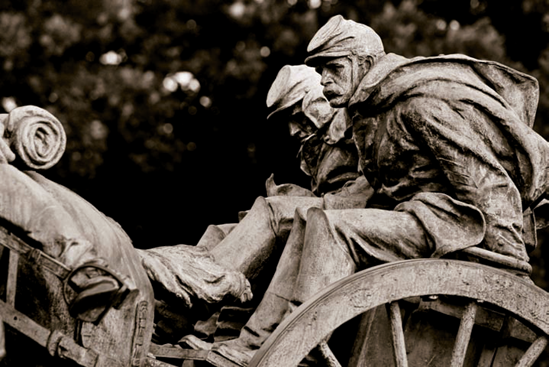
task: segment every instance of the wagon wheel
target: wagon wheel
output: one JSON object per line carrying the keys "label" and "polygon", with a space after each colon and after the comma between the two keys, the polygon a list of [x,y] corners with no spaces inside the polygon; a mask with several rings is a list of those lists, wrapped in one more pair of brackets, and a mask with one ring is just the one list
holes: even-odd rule
{"label": "wagon wheel", "polygon": [[395,363],[396,367],[404,367],[408,365],[399,301],[410,297],[431,296],[455,296],[467,301],[458,330],[451,358],[451,367],[463,366],[467,347],[472,331],[479,303],[497,307],[529,327],[537,336],[526,352],[515,366],[520,367],[532,366],[548,343],[549,323],[549,294],[527,281],[506,271],[475,263],[453,260],[421,259],[391,263],[364,270],[337,282],[302,305],[280,325],[250,362],[250,367],[265,367],[296,366],[309,352],[338,327],[356,316],[381,305],[387,305],[391,327]]}

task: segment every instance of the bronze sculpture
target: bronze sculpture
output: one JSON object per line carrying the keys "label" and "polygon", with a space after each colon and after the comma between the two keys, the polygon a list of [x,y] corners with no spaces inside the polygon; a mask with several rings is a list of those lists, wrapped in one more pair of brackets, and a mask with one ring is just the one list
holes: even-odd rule
{"label": "bronze sculpture", "polygon": [[[277,186],[271,178],[267,183],[268,198],[260,198],[238,225],[211,227],[197,247],[177,246],[143,252],[141,258],[151,280],[159,290],[176,295],[189,308],[196,299],[218,304],[229,293],[245,302],[251,296],[249,282],[258,283],[266,261],[278,261],[278,267],[261,302],[237,340],[214,344],[212,351],[246,367],[255,352],[294,309],[334,283],[364,268],[404,259],[476,256],[476,261],[503,268],[526,279],[528,275],[528,253],[535,245],[534,212],[546,194],[548,143],[531,129],[538,96],[536,79],[499,64],[458,55],[408,59],[384,52],[381,39],[368,27],[336,16],[320,29],[310,43],[306,63],[317,70],[318,76],[305,66],[284,68],[269,93],[268,104],[274,115],[289,123],[292,134],[302,140],[301,168],[312,177],[312,191],[290,184]],[[78,326],[67,315],[67,304],[52,308],[52,315],[60,320],[46,320],[46,325],[77,335],[78,343],[105,354],[96,362],[142,366],[152,332],[152,292],[137,257],[123,231],[78,197],[33,172],[22,173],[8,164],[25,155],[26,143],[0,141],[4,176],[13,178],[4,184],[11,197],[30,192],[31,202],[45,204],[44,214],[27,221],[26,212],[3,213],[2,217],[43,245],[44,254],[63,261],[86,276],[75,280],[77,290],[72,303]],[[133,339],[124,343],[126,352],[118,362],[113,343],[123,336],[113,328],[122,322],[134,330]],[[109,311],[112,295],[125,288],[139,289],[139,300],[129,296],[121,311]],[[65,339],[51,337],[54,354],[67,358]],[[109,265],[129,277],[128,284],[97,258],[115,258]],[[351,301],[357,308],[368,302],[353,294]],[[58,301],[58,287],[48,287],[50,299]],[[308,70],[306,79],[294,78],[297,70]],[[335,110],[328,107],[318,87],[319,79],[325,96]],[[324,342],[319,345],[320,354],[328,358]],[[78,267],[84,264],[96,266],[95,271]],[[431,265],[437,275],[443,265]],[[477,306],[472,305],[466,311],[474,315]],[[356,152],[361,176],[356,173]],[[367,290],[357,289],[358,295],[368,294]],[[400,359],[406,351],[401,347]]]}
{"label": "bronze sculpture", "polygon": [[[155,248],[140,252],[144,265],[155,288],[158,300],[161,304],[158,313],[166,315],[166,320],[157,320],[157,334],[168,337],[167,341],[176,342],[181,336],[177,337],[177,312],[171,311],[191,306],[194,300],[199,299],[208,303],[219,303],[228,293],[245,302],[251,298],[250,283],[253,291],[262,294],[274,271],[269,271],[267,263],[276,264],[288,237],[296,210],[305,211],[311,207],[328,208],[347,208],[364,206],[370,192],[368,183],[364,180],[354,181],[358,177],[356,149],[352,140],[345,136],[349,121],[345,109],[332,109],[322,94],[319,75],[305,65],[282,67],[269,92],[266,103],[270,110],[269,119],[288,124],[291,135],[300,140],[301,146],[299,153],[301,169],[311,177],[311,191],[293,184],[276,185],[272,176],[267,180],[266,187],[268,197],[258,197],[253,206],[239,223],[234,225],[210,226],[196,247],[183,245]],[[166,292],[175,296],[162,297]],[[186,321],[180,320],[180,324],[187,325]],[[180,315],[184,318],[190,315]]]}
{"label": "bronze sculpture", "polygon": [[[60,357],[77,361],[97,359],[97,364],[137,366],[144,362],[149,348],[153,327],[154,297],[150,283],[129,238],[118,224],[104,215],[77,194],[47,179],[34,170],[49,167],[57,162],[65,148],[65,133],[59,121],[45,110],[32,106],[18,107],[0,118],[2,162],[0,166],[3,178],[0,185],[2,228],[2,244],[10,249],[9,258],[6,303],[2,303],[2,317],[11,322],[21,321],[28,326],[21,329],[26,336],[7,327],[6,358],[1,362],[5,365],[57,365]],[[29,345],[25,353],[16,353],[16,344]],[[78,340],[77,346],[72,338],[74,334]],[[29,343],[28,336],[35,341]]]}
{"label": "bronze sculpture", "polygon": [[[294,225],[290,238],[302,243],[303,249],[300,257],[289,257],[291,264],[281,262],[269,289],[280,291],[280,302],[267,312],[273,317],[252,319],[236,340],[214,345],[213,350],[244,366],[276,326],[292,309],[332,283],[360,269],[401,259],[444,256],[475,246],[516,259],[518,272],[528,266],[527,245],[534,246],[528,214],[545,195],[547,183],[546,172],[549,144],[531,129],[538,96],[536,79],[496,63],[476,60],[460,55],[409,59],[385,53],[380,37],[369,27],[335,16],[318,31],[309,44],[307,64],[315,67],[321,75],[325,95],[333,107],[347,107],[353,119],[353,137],[359,150],[360,169],[375,190],[365,209],[333,210],[310,209],[302,219],[300,228]],[[256,315],[272,307],[271,301],[259,305]]]}

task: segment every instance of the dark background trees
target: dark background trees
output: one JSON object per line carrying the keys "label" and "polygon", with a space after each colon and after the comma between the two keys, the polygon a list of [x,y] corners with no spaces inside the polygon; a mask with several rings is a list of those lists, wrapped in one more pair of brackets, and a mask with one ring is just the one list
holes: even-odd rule
{"label": "dark background trees", "polygon": [[[62,121],[68,136],[67,150],[61,162],[45,175],[75,191],[120,223],[139,248],[180,243],[195,244],[208,224],[237,221],[237,211],[249,208],[256,196],[264,194],[263,182],[274,171],[277,182],[292,182],[307,185],[309,179],[299,171],[295,158],[297,146],[287,134],[287,128],[266,121],[265,99],[270,85],[282,65],[303,63],[308,42],[319,27],[335,13],[368,24],[380,34],[388,51],[408,56],[463,53],[476,58],[496,60],[537,77],[540,83],[540,100],[535,129],[549,139],[549,4],[544,0],[391,0],[361,0],[350,2],[339,0],[34,0],[0,0],[0,101],[5,112],[19,105],[33,104],[47,109]],[[536,280],[545,287],[543,247],[536,256]]]}

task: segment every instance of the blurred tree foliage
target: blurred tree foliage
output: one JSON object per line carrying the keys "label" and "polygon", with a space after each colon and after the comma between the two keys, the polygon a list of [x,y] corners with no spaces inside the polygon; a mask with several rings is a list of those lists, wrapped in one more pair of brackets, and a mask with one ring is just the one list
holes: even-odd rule
{"label": "blurred tree foliage", "polygon": [[[335,14],[371,25],[380,35],[388,51],[408,56],[463,53],[476,58],[496,60],[538,77],[541,93],[536,129],[549,138],[549,6],[546,0],[359,0],[350,2],[329,0],[0,0],[0,63],[3,73],[0,83],[0,98],[4,111],[19,105],[33,104],[47,109],[62,121],[68,134],[67,150],[61,162],[46,175],[82,195],[121,224],[139,247],[196,242],[208,224],[235,221],[237,211],[249,208],[256,196],[264,194],[263,181],[274,171],[278,182],[295,182],[307,186],[308,180],[299,170],[295,157],[298,147],[288,136],[286,126],[277,126],[266,121],[265,95],[282,65],[303,63],[307,44],[319,27]],[[545,260],[540,259],[539,280],[544,277]]]}

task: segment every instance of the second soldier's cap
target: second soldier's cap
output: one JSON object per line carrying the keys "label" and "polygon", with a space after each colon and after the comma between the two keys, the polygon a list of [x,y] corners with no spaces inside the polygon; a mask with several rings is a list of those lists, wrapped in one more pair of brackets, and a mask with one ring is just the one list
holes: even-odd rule
{"label": "second soldier's cap", "polygon": [[287,65],[280,70],[267,95],[267,106],[271,112],[269,113],[268,118],[280,111],[292,106],[304,98],[305,95],[313,88],[320,85],[320,75],[312,68],[305,65],[299,65],[295,66]]}

